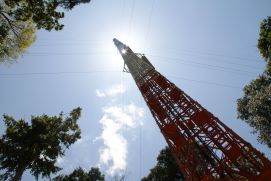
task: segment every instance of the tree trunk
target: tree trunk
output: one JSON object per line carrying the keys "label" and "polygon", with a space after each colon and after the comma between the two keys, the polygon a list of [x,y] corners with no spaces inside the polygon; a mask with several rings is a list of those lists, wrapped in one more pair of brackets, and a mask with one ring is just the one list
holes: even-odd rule
{"label": "tree trunk", "polygon": [[25,172],[25,167],[21,166],[22,167],[18,167],[16,170],[15,175],[12,179],[11,181],[20,181],[22,177],[24,170]]}

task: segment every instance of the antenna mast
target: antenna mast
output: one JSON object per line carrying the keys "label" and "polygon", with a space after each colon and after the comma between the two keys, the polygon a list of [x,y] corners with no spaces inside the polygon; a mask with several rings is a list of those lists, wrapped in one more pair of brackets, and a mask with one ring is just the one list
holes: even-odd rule
{"label": "antenna mast", "polygon": [[124,60],[124,64],[126,71],[130,72],[165,139],[180,169],[186,180],[194,180],[192,181],[202,180],[206,181],[213,180],[271,180],[271,163],[267,158],[239,136],[232,130],[224,124],[216,117],[208,111],[165,77],[159,73],[144,55],[135,53],[127,46],[118,40],[113,38],[114,42]]}

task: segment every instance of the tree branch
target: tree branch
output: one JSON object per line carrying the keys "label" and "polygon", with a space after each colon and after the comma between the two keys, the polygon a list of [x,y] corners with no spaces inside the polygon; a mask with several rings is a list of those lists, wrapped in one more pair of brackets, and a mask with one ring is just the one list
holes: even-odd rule
{"label": "tree branch", "polygon": [[0,13],[8,23],[9,25],[16,37],[18,37],[18,34],[15,29],[14,26],[16,27],[17,26],[13,25],[12,21],[3,13],[5,12],[0,12]]}

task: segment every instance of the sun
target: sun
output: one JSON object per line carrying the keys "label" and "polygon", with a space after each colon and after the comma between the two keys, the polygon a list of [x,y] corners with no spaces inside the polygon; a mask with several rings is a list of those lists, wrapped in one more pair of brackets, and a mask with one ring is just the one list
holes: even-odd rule
{"label": "sun", "polygon": [[94,47],[105,53],[101,55],[103,59],[98,63],[102,64],[104,69],[112,70],[116,71],[120,70],[120,72],[122,72],[124,60],[123,61],[122,55],[127,53],[127,50],[124,49],[119,52],[113,41],[114,37],[120,41],[131,48],[135,53],[144,53],[143,50],[144,46],[145,46],[143,38],[145,34],[144,33],[140,28],[134,27],[131,31],[130,29],[130,34],[128,28],[119,28],[124,26],[120,26],[115,25],[117,26],[112,27],[105,32],[107,33],[101,34],[96,38],[99,38],[103,42],[100,46]]}
{"label": "sun", "polygon": [[121,52],[123,54],[125,54],[127,52],[126,49],[122,49]]}

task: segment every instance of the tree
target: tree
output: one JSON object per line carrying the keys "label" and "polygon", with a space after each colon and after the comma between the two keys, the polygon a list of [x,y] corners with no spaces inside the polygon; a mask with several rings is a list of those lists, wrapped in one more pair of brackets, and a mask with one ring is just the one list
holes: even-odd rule
{"label": "tree", "polygon": [[92,167],[89,171],[90,172],[86,172],[80,167],[76,169],[70,174],[68,175],[62,175],[58,176],[52,180],[55,181],[87,181],[104,181],[104,175],[100,172],[99,168]]}
{"label": "tree", "polygon": [[3,115],[6,128],[5,134],[0,139],[0,169],[6,172],[0,176],[0,180],[8,180],[16,181],[20,180],[24,171],[28,169],[37,179],[40,175],[43,177],[50,177],[50,174],[58,172],[61,169],[55,165],[58,157],[63,156],[65,152],[65,148],[69,148],[74,142],[80,138],[81,132],[77,122],[81,114],[81,108],[78,107],[70,112],[68,116],[64,117],[63,113],[60,113],[59,116],[47,116],[49,115],[35,116],[31,116],[31,124],[22,119],[17,121],[12,117],[7,115]]}
{"label": "tree", "polygon": [[[7,17],[4,13],[0,18],[0,63],[3,62],[10,62],[10,63],[17,59],[20,55],[24,53],[27,48],[35,41],[36,35],[35,36],[36,29],[32,21],[33,20],[21,21],[7,21],[8,19]],[[11,10],[10,9],[3,1],[0,5],[0,10],[9,12]]]}
{"label": "tree", "polygon": [[[35,35],[36,29],[32,22],[28,21],[26,22],[16,22],[16,27],[14,27],[14,31],[17,31],[15,35],[12,31],[9,31],[5,32],[8,34],[3,33],[2,36],[0,34],[0,63],[3,62],[8,62],[10,63],[15,61],[19,56],[23,54],[30,45],[34,42],[36,38],[36,33]],[[0,21],[2,20],[0,16]]]}
{"label": "tree", "polygon": [[162,149],[159,154],[157,158],[157,163],[155,167],[151,169],[149,175],[141,179],[143,180],[140,181],[177,181],[184,180],[184,179],[181,172],[180,172],[179,168],[171,154],[170,150],[167,146],[166,148]]}
{"label": "tree", "polygon": [[3,4],[9,8],[0,8],[0,14],[9,24],[11,28],[14,21],[26,21],[32,19],[37,28],[40,29],[42,28],[50,31],[51,29],[60,30],[65,26],[58,21],[62,18],[64,18],[64,12],[59,11],[60,6],[66,10],[70,10],[76,6],[82,3],[89,3],[91,0],[41,0],[37,1],[29,0],[3,0]]}
{"label": "tree", "polygon": [[270,75],[271,73],[271,17],[268,17],[262,21],[260,25],[260,30],[258,42],[258,48],[262,56],[267,62],[267,70]]}
{"label": "tree", "polygon": [[[5,62],[3,61],[9,58],[13,60],[23,53],[25,49],[31,45],[34,41],[35,33],[35,29],[44,29],[50,31],[53,29],[58,31],[63,29],[64,25],[60,23],[60,19],[64,18],[64,12],[59,11],[61,8],[65,10],[70,10],[76,6],[82,3],[87,3],[91,0],[30,0],[3,0],[0,4],[0,62]],[[17,43],[16,47],[24,47],[16,49],[11,53],[6,51],[7,47],[10,51],[14,47],[9,45],[11,44],[6,44],[9,39],[13,42],[24,41],[29,40],[21,36],[21,32],[25,32],[26,31],[28,32],[28,36],[31,35],[31,39],[22,45]]]}
{"label": "tree", "polygon": [[253,133],[258,133],[258,141],[263,144],[266,144],[270,149],[271,147],[271,87],[271,17],[268,17],[262,21],[260,25],[260,30],[258,42],[258,48],[263,58],[267,61],[267,65],[266,69],[263,74],[262,74],[256,79],[252,81],[248,85],[244,87],[243,91],[244,93],[243,97],[239,98],[237,101],[237,106],[238,118],[243,120],[250,125],[253,129]]}
{"label": "tree", "polygon": [[261,22],[260,26],[260,30],[258,42],[258,48],[263,58],[267,61],[271,61],[271,28],[271,17],[267,17],[267,19],[265,19]]}
{"label": "tree", "polygon": [[244,96],[237,100],[237,104],[238,118],[242,119],[247,123],[254,129],[253,133],[258,133],[258,141],[261,143],[266,144],[270,149],[271,147],[271,91],[271,76],[266,73],[264,73],[254,80],[248,85],[244,87],[243,92],[244,90]]}

